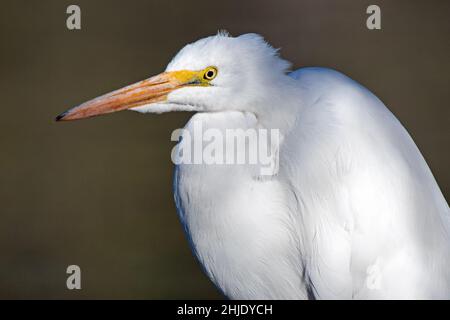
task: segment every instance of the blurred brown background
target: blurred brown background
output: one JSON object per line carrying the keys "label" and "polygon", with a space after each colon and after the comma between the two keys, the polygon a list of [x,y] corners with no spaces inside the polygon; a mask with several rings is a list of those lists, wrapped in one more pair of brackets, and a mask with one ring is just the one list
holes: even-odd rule
{"label": "blurred brown background", "polygon": [[[221,298],[219,294],[206,277],[191,254],[176,215],[171,188],[172,168],[170,135],[173,129],[182,127],[190,115],[186,113],[148,115],[126,112],[73,123],[55,123],[52,118],[66,109],[101,94],[160,72],[179,49],[187,43],[224,29],[235,35],[248,32],[260,33],[297,67],[316,65],[338,69],[368,87],[384,101],[410,132],[427,160],[447,200],[450,192],[449,110],[449,1],[335,1],[331,0],[291,1],[137,1],[81,1],[34,1],[2,0],[0,8],[0,91],[1,103],[0,130],[0,298]],[[367,5],[377,3],[382,9],[382,31],[370,31],[365,27]],[[69,31],[66,27],[66,6],[76,3],[82,8],[82,31]],[[66,266],[76,264],[82,268],[82,291],[66,290]]]}

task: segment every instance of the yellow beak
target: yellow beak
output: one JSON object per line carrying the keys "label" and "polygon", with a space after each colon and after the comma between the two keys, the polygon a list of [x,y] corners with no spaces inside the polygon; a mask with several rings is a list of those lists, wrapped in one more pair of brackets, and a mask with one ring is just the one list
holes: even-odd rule
{"label": "yellow beak", "polygon": [[109,113],[128,109],[144,105],[165,101],[169,93],[176,89],[186,86],[193,85],[204,85],[199,71],[180,70],[182,71],[165,72],[150,78],[125,87],[86,102],[78,106],[68,110],[56,117],[56,121],[64,121],[81,119]]}

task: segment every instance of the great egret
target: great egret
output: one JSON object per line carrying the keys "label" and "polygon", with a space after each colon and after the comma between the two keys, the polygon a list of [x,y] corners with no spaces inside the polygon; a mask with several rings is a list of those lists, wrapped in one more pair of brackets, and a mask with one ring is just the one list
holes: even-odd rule
{"label": "great egret", "polygon": [[182,110],[196,111],[185,128],[191,133],[195,121],[223,132],[228,128],[278,128],[281,138],[278,148],[278,170],[268,177],[260,177],[246,165],[181,164],[176,166],[174,186],[177,209],[195,253],[210,278],[227,297],[239,299],[365,299],[450,298],[450,214],[448,205],[423,157],[404,127],[374,94],[342,73],[324,68],[305,68],[289,73],[290,63],[280,58],[275,50],[257,34],[247,34],[235,37],[220,33],[185,46],[173,59],[164,73],[79,105],[58,116],[56,120],[74,120],[125,109],[154,113]]}

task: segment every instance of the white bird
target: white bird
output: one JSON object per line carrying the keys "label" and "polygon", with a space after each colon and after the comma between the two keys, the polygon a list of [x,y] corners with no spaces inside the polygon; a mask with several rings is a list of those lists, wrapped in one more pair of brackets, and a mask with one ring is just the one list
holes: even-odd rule
{"label": "white bird", "polygon": [[278,148],[278,171],[262,178],[250,165],[180,164],[175,167],[174,188],[178,213],[186,231],[194,253],[215,285],[230,299],[432,299],[450,298],[450,212],[449,207],[422,155],[406,130],[380,100],[366,88],[339,72],[324,68],[304,68],[289,73],[290,63],[280,58],[276,51],[257,34],[247,34],[235,37],[220,33],[185,46],[173,59],[162,74],[89,101],[58,116],[56,120],[73,120],[126,109],[142,112],[195,111],[185,129],[193,134],[194,122],[201,122],[205,128],[214,128],[222,132],[232,128],[279,129],[281,138]]}

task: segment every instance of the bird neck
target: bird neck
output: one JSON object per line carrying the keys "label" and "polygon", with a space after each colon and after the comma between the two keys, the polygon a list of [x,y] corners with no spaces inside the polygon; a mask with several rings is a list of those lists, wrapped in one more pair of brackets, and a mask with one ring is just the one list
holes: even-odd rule
{"label": "bird neck", "polygon": [[298,115],[301,114],[301,109],[303,105],[300,92],[295,80],[284,74],[278,81],[278,85],[265,90],[262,97],[255,107],[255,111],[254,112],[258,120],[259,126],[269,129],[279,129],[283,135],[288,133],[294,125]]}

